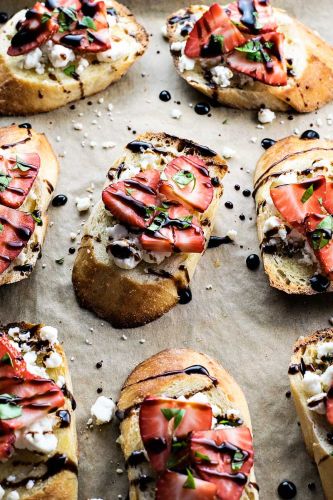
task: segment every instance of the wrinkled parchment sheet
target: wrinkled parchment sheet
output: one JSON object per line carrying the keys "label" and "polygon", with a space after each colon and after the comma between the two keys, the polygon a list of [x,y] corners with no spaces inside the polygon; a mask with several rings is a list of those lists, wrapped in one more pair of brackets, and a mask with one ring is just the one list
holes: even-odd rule
{"label": "wrinkled parchment sheet", "polygon": [[[46,323],[58,327],[70,364],[76,398],[80,457],[80,499],[99,498],[108,500],[127,497],[127,481],[121,451],[116,442],[119,426],[115,417],[111,425],[87,431],[86,424],[99,387],[103,387],[103,394],[116,400],[122,384],[135,365],[157,352],[168,347],[191,347],[216,357],[236,379],[246,394],[252,417],[256,455],[256,473],[262,500],[277,499],[276,489],[280,481],[286,478],[295,481],[301,500],[322,498],[319,476],[306,453],[292,400],[287,398],[288,384],[287,369],[293,343],[300,336],[328,326],[328,320],[333,314],[333,296],[290,297],[270,288],[262,268],[252,273],[245,265],[246,256],[258,250],[253,199],[242,196],[242,189],[252,188],[252,177],[256,161],[263,151],[259,143],[263,137],[281,138],[298,129],[302,132],[312,125],[321,135],[333,137],[333,127],[328,126],[326,118],[333,110],[333,104],[311,115],[295,116],[290,121],[287,114],[279,114],[275,122],[259,130],[255,112],[212,108],[212,117],[196,115],[189,104],[206,100],[178,77],[174,70],[168,47],[161,34],[164,17],[182,6],[181,0],[133,0],[126,2],[152,35],[147,53],[124,78],[103,93],[76,103],[74,111],[67,107],[51,113],[14,119],[18,124],[28,120],[37,131],[45,132],[60,158],[61,173],[56,193],[68,194],[68,204],[59,208],[50,207],[49,216],[51,223],[43,250],[43,255],[30,279],[0,289],[0,323],[21,320]],[[93,200],[98,201],[107,170],[127,142],[146,130],[164,131],[196,140],[220,152],[225,145],[237,150],[235,157],[229,160],[230,172],[225,178],[225,191],[214,233],[223,236],[230,228],[238,231],[237,243],[206,251],[192,282],[193,301],[189,304],[177,307],[156,322],[134,330],[117,330],[77,305],[71,283],[71,272],[75,256],[69,255],[70,233],[79,229],[89,214],[79,215],[75,206],[75,197],[89,195],[86,189],[94,183]],[[332,23],[333,7],[331,0],[281,0],[272,3],[285,8],[333,43]],[[31,2],[0,0],[0,10],[13,12]],[[157,96],[164,88],[171,92],[172,100],[165,104]],[[170,113],[175,108],[182,111],[180,120],[171,119]],[[103,141],[114,141],[115,149],[101,149]],[[14,118],[0,118],[1,126],[10,125]],[[73,122],[83,123],[83,131],[74,131]],[[224,201],[233,201],[234,207],[231,211],[224,207]],[[107,113],[108,103],[115,105],[111,118]],[[308,490],[309,482],[316,482],[315,493]],[[99,371],[94,365],[103,359],[103,366]],[[63,266],[54,262],[65,256]],[[90,140],[98,143],[94,149],[89,146]],[[243,222],[238,219],[243,212],[247,218]],[[242,186],[240,192],[234,189],[235,184]],[[123,475],[116,472],[117,468],[124,469]],[[97,103],[102,96],[105,102]]]}

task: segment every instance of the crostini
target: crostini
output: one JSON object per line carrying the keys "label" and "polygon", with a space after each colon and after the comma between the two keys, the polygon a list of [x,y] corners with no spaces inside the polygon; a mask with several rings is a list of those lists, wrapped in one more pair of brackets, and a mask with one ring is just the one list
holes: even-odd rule
{"label": "crostini", "polygon": [[257,164],[254,180],[258,234],[265,270],[272,286],[289,293],[309,295],[332,290],[333,270],[333,242],[332,238],[333,222],[333,185],[332,181],[333,157],[333,141],[317,139],[303,139],[292,136],[279,141],[267,150]]}
{"label": "crostini", "polygon": [[135,61],[139,57],[144,53],[148,43],[148,35],[126,7],[112,0],[47,0],[43,2],[38,2],[31,8],[20,11],[9,20],[0,31],[0,113],[9,115],[14,114],[26,114],[53,110],[73,101],[99,92],[121,78]]}
{"label": "crostini", "polygon": [[0,432],[0,498],[21,499],[77,500],[77,444],[74,414],[75,402],[71,393],[72,389],[66,358],[57,338],[57,328],[37,324],[17,323],[0,328]]}
{"label": "crostini", "polygon": [[333,463],[333,330],[329,329],[317,332],[307,337],[301,337],[295,344],[289,368],[289,375],[292,393],[308,453],[315,462],[318,468],[325,496],[329,500],[333,500],[333,477],[332,473]]}
{"label": "crostini", "polygon": [[47,217],[46,212],[57,181],[59,168],[57,159],[45,136],[32,130],[29,124],[21,124],[23,125],[0,128],[0,285],[13,283],[28,277],[31,273],[41,250],[47,227]]}
{"label": "crostini", "polygon": [[158,353],[136,367],[126,380],[119,397],[117,414],[120,420],[121,435],[119,441],[125,457],[130,485],[129,500],[155,499],[160,500],[250,500],[258,499],[258,486],[255,481],[254,470],[254,457],[250,415],[244,395],[232,377],[212,358],[189,349],[170,349]]}
{"label": "crostini", "polygon": [[142,325],[159,317],[179,302],[186,303],[191,297],[188,286],[211,233],[219,200],[223,190],[222,179],[227,169],[224,160],[207,147],[163,133],[146,133],[127,145],[124,155],[114,163],[108,173],[108,180],[100,201],[96,205],[84,229],[84,233],[73,269],[73,282],[75,291],[81,305],[93,311],[99,316],[108,320],[116,327],[132,327]]}
{"label": "crostini", "polygon": [[178,73],[191,86],[224,105],[242,109],[258,109],[264,107],[279,111],[294,109],[299,112],[309,112],[319,108],[333,99],[333,48],[318,35],[282,10],[273,8],[268,0],[239,0],[223,6],[215,2],[211,7],[204,5],[192,5],[177,11],[167,19],[167,34],[169,39],[171,53]]}

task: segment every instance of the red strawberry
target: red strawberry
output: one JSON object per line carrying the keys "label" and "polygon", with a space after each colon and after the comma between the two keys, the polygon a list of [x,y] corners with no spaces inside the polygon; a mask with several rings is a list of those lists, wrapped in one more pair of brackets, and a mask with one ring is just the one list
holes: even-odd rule
{"label": "red strawberry", "polygon": [[156,170],[152,169],[141,173],[129,179],[112,184],[105,189],[102,194],[103,201],[107,209],[121,222],[127,225],[142,228],[147,227],[152,219],[155,208],[158,204],[158,200],[157,191],[160,180],[160,173]]}
{"label": "red strawberry", "polygon": [[249,3],[250,12],[253,12],[253,23],[248,23],[242,19],[244,13],[240,7],[239,2],[230,3],[225,9],[226,13],[241,31],[253,33],[261,33],[272,32],[277,29],[277,24],[272,7],[268,2],[263,2],[259,0],[249,0],[248,5]]}
{"label": "red strawberry", "polygon": [[241,496],[247,481],[247,476],[251,471],[253,464],[253,450],[252,437],[248,428],[244,427],[235,427],[222,429],[193,432],[190,439],[190,445],[192,458],[196,464],[195,467],[199,475],[207,481],[214,483],[217,487],[217,497],[222,500],[226,499],[231,500],[239,500]]}
{"label": "red strawberry", "polygon": [[326,417],[329,424],[333,426],[333,383],[327,394],[326,407]]}
{"label": "red strawberry", "polygon": [[36,376],[27,371],[25,362],[18,351],[12,345],[6,335],[2,334],[0,337],[0,402],[3,404],[9,404],[19,412],[18,416],[13,415],[9,418],[0,420],[0,462],[8,459],[12,452],[15,441],[15,437],[14,430],[23,429],[29,426],[38,419],[59,408],[64,405],[64,396],[61,390],[55,383],[50,380]]}
{"label": "red strawberry", "polygon": [[[81,8],[81,1],[79,0],[52,0],[51,4],[57,6],[55,7],[60,7],[67,8],[72,7],[76,10],[82,9]],[[46,1],[46,6],[48,6],[48,4]],[[52,7],[48,7],[51,8],[52,11]]]}
{"label": "red strawberry", "polygon": [[185,402],[167,398],[146,397],[140,408],[139,421],[141,437],[153,468],[158,471],[164,470],[171,452],[172,437],[185,437],[190,432],[195,430],[210,429],[212,420],[212,410],[210,405],[199,403],[189,402]]}
{"label": "red strawberry", "polygon": [[[40,158],[37,153],[27,154],[21,153],[20,156],[15,159],[9,160],[2,159],[2,166],[0,163],[0,203],[11,208],[19,208],[25,200],[38,174],[40,166]],[[3,174],[9,181],[8,187],[4,187],[8,181],[1,187],[1,179]],[[1,189],[5,189],[2,192]]]}
{"label": "red strawberry", "polygon": [[21,252],[28,242],[35,228],[35,223],[33,218],[30,214],[26,214],[20,211],[5,207],[0,205],[0,274],[4,272],[10,264]]}
{"label": "red strawberry", "polygon": [[190,209],[198,210],[200,212],[204,212],[209,206],[212,200],[214,192],[205,162],[198,157],[194,156],[180,156],[171,161],[164,170],[163,175],[164,178],[161,184],[160,193],[164,194],[168,200],[180,202]]}
{"label": "red strawberry", "polygon": [[332,236],[333,219],[331,215],[327,215],[310,214],[305,221],[305,226],[310,246],[312,247],[324,274],[331,280],[333,280],[333,243]]}
{"label": "red strawberry", "polygon": [[[185,48],[185,53],[187,57],[192,58],[204,57],[206,54],[208,57],[218,55],[229,52],[236,47],[245,43],[245,38],[234,24],[230,20],[220,5],[215,2],[210,8],[196,23],[187,40]],[[214,53],[208,49],[213,40]],[[216,41],[214,44],[214,35],[220,38],[216,38],[217,44],[217,51],[216,48]]]}
{"label": "red strawberry", "polygon": [[166,212],[161,212],[157,214],[149,227],[141,236],[140,240],[144,249],[152,251],[163,252],[172,252],[177,251],[191,253],[199,253],[203,252],[205,245],[205,240],[203,232],[198,221],[191,212],[181,205],[171,206]]}
{"label": "red strawberry", "polygon": [[12,39],[7,53],[11,56],[18,56],[27,53],[40,46],[50,39],[59,29],[59,26],[54,16],[52,16],[48,19],[50,12],[41,2],[37,2],[32,9],[29,9],[26,14],[26,18],[20,25],[17,32]]}
{"label": "red strawberry", "polygon": [[270,193],[275,206],[282,216],[288,223],[295,224],[302,224],[307,216],[311,214],[319,214],[323,212],[322,207],[322,203],[326,196],[326,180],[324,176],[318,176],[318,177],[295,184],[286,184],[271,188]]}
{"label": "red strawberry", "polygon": [[326,196],[324,200],[323,204],[325,208],[329,214],[333,214],[333,182],[327,181],[326,182]]}
{"label": "red strawberry", "polygon": [[275,32],[273,33],[267,33],[251,39],[244,45],[227,56],[227,63],[232,69],[245,74],[268,85],[275,86],[283,86],[287,84],[287,73],[286,62],[284,57],[283,48],[284,34]]}
{"label": "red strawberry", "polygon": [[[193,478],[193,482],[188,482],[188,476],[167,470],[158,480],[157,483],[156,500],[216,500],[216,486],[209,482],[197,478]],[[189,483],[193,487],[187,487]]]}

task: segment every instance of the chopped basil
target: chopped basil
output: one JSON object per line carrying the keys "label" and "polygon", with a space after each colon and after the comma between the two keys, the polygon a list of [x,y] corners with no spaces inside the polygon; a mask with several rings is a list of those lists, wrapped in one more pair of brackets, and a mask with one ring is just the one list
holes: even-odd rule
{"label": "chopped basil", "polygon": [[128,196],[131,196],[132,192],[133,194],[134,189],[129,188],[125,188],[125,191]]}
{"label": "chopped basil", "polygon": [[208,455],[203,454],[199,453],[201,452],[195,451],[195,457],[196,457],[203,461],[208,462],[209,462],[210,464],[211,460]]}
{"label": "chopped basil", "polygon": [[222,50],[224,46],[224,36],[222,35],[218,35],[214,34],[210,36],[214,44],[219,44]]}
{"label": "chopped basil", "polygon": [[13,402],[9,400],[17,400],[16,396],[14,396],[7,394],[3,394],[1,395],[0,396],[0,400],[5,399],[3,400],[9,401],[4,403],[0,403],[0,420],[8,420],[16,418],[22,415],[22,408]]}
{"label": "chopped basil", "polygon": [[186,224],[183,224],[183,229],[185,229],[191,227],[193,218],[193,215],[189,215],[187,216],[183,217],[185,218],[180,219],[178,219],[182,221]]}
{"label": "chopped basil", "polygon": [[42,16],[41,21],[42,24],[44,24],[50,20],[52,16],[52,15],[48,13],[44,13]]}
{"label": "chopped basil", "polygon": [[92,43],[94,42],[95,38],[93,34],[91,32],[87,31],[87,34],[88,40],[91,44]]}
{"label": "chopped basil", "polygon": [[42,221],[41,217],[39,217],[36,213],[32,212],[34,213],[31,213],[31,215],[34,220],[37,224],[37,225],[41,226],[43,225],[43,221]]}
{"label": "chopped basil", "polygon": [[259,17],[258,12],[253,12],[253,15],[255,19],[255,26],[254,26],[256,30],[260,30],[263,26],[262,25],[259,21]]}
{"label": "chopped basil", "polygon": [[165,418],[169,421],[173,418],[174,418],[174,429],[175,431],[181,422],[185,414],[186,410],[182,409],[170,408],[162,408],[161,411]]}
{"label": "chopped basil", "polygon": [[66,75],[70,77],[75,78],[76,74],[76,66],[73,64],[68,65],[70,66],[65,67],[63,71]]}
{"label": "chopped basil", "polygon": [[0,223],[0,233],[4,230],[4,226]]}
{"label": "chopped basil", "polygon": [[255,62],[259,62],[266,63],[271,61],[271,58],[264,48],[271,49],[274,45],[270,42],[264,42],[263,44],[257,40],[251,40],[247,42],[247,43],[240,47],[236,47],[237,51],[245,53],[246,57],[250,60]]}
{"label": "chopped basil", "polygon": [[187,478],[183,486],[183,488],[190,489],[194,489],[196,488],[195,483],[194,477],[190,469],[186,469],[187,473]]}
{"label": "chopped basil", "polygon": [[62,265],[64,262],[64,257],[60,258],[55,260],[55,261],[58,265]]}
{"label": "chopped basil", "polygon": [[186,170],[179,170],[172,178],[177,185],[182,189],[192,182],[193,182],[193,186],[192,191],[194,190],[196,183],[196,179],[195,175],[191,172]]}
{"label": "chopped basil", "polygon": [[246,456],[242,451],[237,451],[234,455],[232,459],[231,467],[233,471],[239,471],[242,467],[244,463]]}
{"label": "chopped basil", "polygon": [[174,441],[172,444],[172,449],[175,450],[183,449],[187,447],[187,442],[185,441]]}
{"label": "chopped basil", "polygon": [[4,192],[9,185],[11,181],[11,177],[4,174],[0,173],[0,192]]}
{"label": "chopped basil", "polygon": [[74,7],[64,7],[59,9],[59,14],[58,18],[59,26],[60,26],[59,31],[62,32],[69,31],[72,23],[77,21],[77,15],[76,11]]}
{"label": "chopped basil", "polygon": [[9,353],[5,353],[1,359],[0,360],[0,364],[3,365],[8,365],[13,367],[13,362],[11,356],[10,357]]}
{"label": "chopped basil", "polygon": [[23,172],[25,172],[31,169],[31,165],[30,165],[23,161],[19,159],[18,155],[16,158],[16,162],[14,166],[10,168],[12,169],[10,170],[17,170],[17,169]]}
{"label": "chopped basil", "polygon": [[146,213],[145,218],[148,218],[155,213],[156,207],[154,206],[148,206],[144,208]]}
{"label": "chopped basil", "polygon": [[303,203],[307,202],[310,199],[314,192],[314,187],[312,183],[305,191],[302,196],[301,201]]}
{"label": "chopped basil", "polygon": [[160,230],[163,226],[166,220],[167,216],[165,213],[166,212],[161,212],[156,216],[152,222],[148,227],[149,230],[152,231],[156,231]]}
{"label": "chopped basil", "polygon": [[332,238],[333,224],[333,216],[329,215],[323,219],[318,225],[316,229],[311,233],[311,239],[314,250],[318,250],[323,248],[329,243]]}
{"label": "chopped basil", "polygon": [[80,26],[84,26],[84,27],[92,29],[95,31],[97,31],[97,29],[96,25],[94,21],[91,17],[87,16],[84,16],[80,21]]}
{"label": "chopped basil", "polygon": [[223,124],[227,124],[228,120],[229,119],[224,119],[222,123]]}
{"label": "chopped basil", "polygon": [[318,199],[319,204],[322,206],[323,204],[323,199],[324,198],[320,197]]}

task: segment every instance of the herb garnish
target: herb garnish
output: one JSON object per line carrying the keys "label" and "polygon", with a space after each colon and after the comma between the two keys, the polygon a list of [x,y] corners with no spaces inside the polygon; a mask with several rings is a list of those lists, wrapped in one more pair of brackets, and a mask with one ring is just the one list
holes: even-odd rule
{"label": "herb garnish", "polygon": [[175,431],[181,422],[185,414],[186,410],[182,409],[166,408],[162,408],[161,411],[165,418],[169,421],[174,418],[174,429]]}
{"label": "herb garnish", "polygon": [[[0,420],[8,420],[16,418],[22,415],[22,408],[16,404],[15,403],[14,401],[16,401],[18,397],[11,395],[7,394],[4,394],[0,395]],[[1,400],[10,401],[8,402],[2,403]]]}
{"label": "herb garnish", "polygon": [[272,42],[266,42],[262,43],[257,40],[251,40],[247,42],[247,43],[240,47],[236,47],[237,51],[245,53],[246,57],[251,61],[258,62],[267,63],[271,61],[271,57],[270,56],[265,49],[270,49],[274,46]]}
{"label": "herb garnish", "polygon": [[34,220],[37,224],[37,225],[42,226],[43,224],[42,218],[38,215],[37,214],[36,212],[32,212],[31,215]]}
{"label": "herb garnish", "polygon": [[23,172],[25,172],[31,169],[31,165],[30,165],[25,162],[21,160],[20,160],[18,156],[16,156],[16,162],[14,166],[10,168],[12,169],[10,170],[17,170],[17,169]]}
{"label": "herb garnish", "polygon": [[328,215],[320,222],[315,230],[311,233],[311,237],[312,245],[314,250],[320,250],[328,244],[332,238],[333,224],[333,217],[330,215]]}
{"label": "herb garnish", "polygon": [[0,360],[0,364],[3,365],[8,365],[13,367],[13,362],[11,356],[10,357],[9,353],[5,353],[1,359]]}
{"label": "herb garnish", "polygon": [[64,262],[64,257],[62,257],[60,258],[55,260],[55,261],[58,265],[62,265]]}
{"label": "herb garnish", "polygon": [[180,170],[172,177],[173,181],[182,189],[192,182],[193,182],[193,186],[192,191],[193,191],[196,185],[196,179],[195,175],[191,172],[187,170]]}
{"label": "herb garnish", "polygon": [[312,183],[305,191],[302,196],[301,201],[303,203],[307,202],[310,199],[314,192],[314,186]]}
{"label": "herb garnish", "polygon": [[50,20],[52,16],[52,15],[48,13],[44,13],[42,16],[41,21],[42,24],[44,24]]}
{"label": "herb garnish", "polygon": [[232,459],[231,466],[232,470],[235,471],[239,471],[242,467],[246,458],[246,455],[240,450],[235,453]]}
{"label": "herb garnish", "polygon": [[60,27],[59,32],[63,33],[64,32],[69,31],[72,23],[77,21],[77,15],[76,11],[74,7],[63,7],[58,10],[59,13],[58,18],[59,25]]}
{"label": "herb garnish", "polygon": [[4,230],[4,226],[0,223],[0,233]]}
{"label": "herb garnish", "polygon": [[6,175],[2,173],[0,173],[0,192],[4,192],[9,185],[11,181],[11,177]]}
{"label": "herb garnish", "polygon": [[77,75],[76,70],[76,66],[74,64],[70,64],[70,65],[64,68],[63,72],[68,76],[74,78],[76,78]]}
{"label": "herb garnish", "polygon": [[187,446],[187,442],[185,441],[173,441],[172,443],[172,447],[173,451],[175,451],[186,448]]}
{"label": "herb garnish", "polygon": [[191,471],[187,467],[186,472],[187,470],[187,478],[183,486],[183,488],[191,489],[195,489],[196,488],[195,483],[194,477]]}
{"label": "herb garnish", "polygon": [[87,16],[84,16],[80,21],[80,28],[81,26],[92,29],[95,31],[97,31],[97,29],[96,25],[94,21],[91,17]]}
{"label": "herb garnish", "polygon": [[210,464],[211,460],[208,455],[203,454],[197,451],[195,451],[195,457],[198,458],[203,461],[208,462],[209,462]]}

